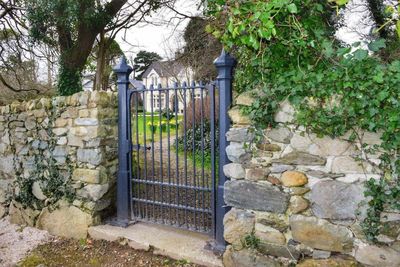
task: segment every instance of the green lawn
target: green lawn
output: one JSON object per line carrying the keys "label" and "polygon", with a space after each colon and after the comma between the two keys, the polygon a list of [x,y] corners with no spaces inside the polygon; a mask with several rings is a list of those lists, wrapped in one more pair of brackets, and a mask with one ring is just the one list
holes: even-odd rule
{"label": "green lawn", "polygon": [[178,127],[176,123],[176,118],[170,119],[169,124],[167,119],[163,117],[161,119],[161,126],[160,123],[160,117],[158,114],[153,116],[147,116],[139,115],[137,120],[132,121],[132,134],[133,142],[137,142],[137,137],[136,133],[138,130],[139,136],[139,144],[144,144],[145,139],[147,144],[152,141],[156,142],[160,140],[160,138],[168,138],[168,131],[171,137],[176,136],[176,131],[179,126],[180,121],[182,120],[183,116],[178,116]]}

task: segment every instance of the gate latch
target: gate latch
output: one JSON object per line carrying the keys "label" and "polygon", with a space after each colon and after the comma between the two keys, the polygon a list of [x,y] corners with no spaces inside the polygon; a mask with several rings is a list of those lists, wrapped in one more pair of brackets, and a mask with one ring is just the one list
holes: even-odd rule
{"label": "gate latch", "polygon": [[149,146],[143,146],[139,144],[132,144],[132,148],[131,146],[132,151],[135,150],[135,151],[146,150],[151,150],[151,147]]}

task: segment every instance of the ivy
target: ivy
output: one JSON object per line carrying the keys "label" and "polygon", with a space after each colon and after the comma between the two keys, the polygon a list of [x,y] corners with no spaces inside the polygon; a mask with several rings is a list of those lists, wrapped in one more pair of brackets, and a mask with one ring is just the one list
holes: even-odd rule
{"label": "ivy", "polygon": [[274,118],[280,103],[285,100],[289,100],[296,110],[297,122],[320,136],[338,137],[348,134],[352,141],[360,141],[358,134],[362,131],[381,133],[382,145],[372,147],[362,144],[362,151],[379,153],[381,161],[382,179],[376,181],[371,179],[366,184],[365,196],[370,197],[368,215],[362,224],[368,240],[375,241],[380,229],[380,213],[387,209],[400,209],[399,204],[400,142],[400,60],[380,59],[381,50],[386,48],[386,40],[377,39],[368,44],[368,51],[359,42],[347,47],[338,43],[334,37],[334,23],[330,20],[336,14],[339,6],[345,5],[347,1],[288,0],[250,1],[241,2],[213,0],[209,1],[208,12],[215,20],[207,29],[221,40],[225,46],[235,54],[239,62],[235,77],[235,87],[240,92],[251,90],[256,96],[253,105],[242,109],[260,128],[275,125]]}
{"label": "ivy", "polygon": [[58,77],[58,85],[57,83],[58,94],[61,96],[67,96],[72,95],[77,92],[82,91],[82,76],[80,71],[68,69],[64,64],[60,64],[60,67]]}
{"label": "ivy", "polygon": [[[39,141],[38,147],[34,151],[33,169],[30,173],[28,177],[24,177],[20,170],[24,170],[21,162],[19,167],[17,164],[18,159],[14,159],[14,166],[17,171],[15,183],[19,189],[14,199],[26,207],[30,207],[36,209],[41,209],[49,204],[54,204],[59,200],[63,198],[71,202],[74,199],[75,195],[74,189],[72,188],[70,178],[72,174],[73,167],[71,162],[67,155],[65,164],[61,166],[54,157],[53,153],[56,147],[57,139],[53,131],[53,126],[55,121],[63,111],[53,106],[48,117],[49,121],[46,127],[46,131],[49,138],[47,145],[41,145],[40,143],[45,141]],[[39,182],[44,195],[47,197],[46,203],[43,201],[36,198],[32,192],[32,187],[35,182]],[[41,131],[41,126],[37,126],[36,132]]]}

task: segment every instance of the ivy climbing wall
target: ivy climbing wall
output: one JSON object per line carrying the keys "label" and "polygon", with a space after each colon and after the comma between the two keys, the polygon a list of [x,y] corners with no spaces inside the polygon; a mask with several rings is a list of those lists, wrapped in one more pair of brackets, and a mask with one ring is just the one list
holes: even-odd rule
{"label": "ivy climbing wall", "polygon": [[[224,166],[224,172],[231,180],[225,183],[225,203],[232,208],[226,215],[224,221],[225,230],[224,235],[229,245],[224,255],[224,266],[278,266],[294,264],[301,266],[400,266],[400,213],[385,206],[377,219],[369,204],[374,199],[368,196],[367,181],[384,179],[379,167],[381,151],[367,149],[381,144],[381,134],[359,131],[356,139],[346,135],[333,139],[329,137],[319,137],[296,123],[294,110],[288,102],[282,102],[275,116],[276,128],[256,129],[250,119],[242,114],[241,110],[255,102],[256,92],[238,95],[235,106],[229,112],[234,125],[226,135],[230,144],[225,151],[232,163]],[[371,221],[378,221],[377,233],[372,233]]]}
{"label": "ivy climbing wall", "polygon": [[26,102],[15,102],[9,105],[0,107],[0,218],[9,215],[11,222],[33,226],[45,229],[54,234],[68,237],[81,238],[86,237],[88,227],[99,222],[102,216],[108,212],[113,201],[117,166],[117,94],[107,92],[82,92],[68,97],[43,98]]}

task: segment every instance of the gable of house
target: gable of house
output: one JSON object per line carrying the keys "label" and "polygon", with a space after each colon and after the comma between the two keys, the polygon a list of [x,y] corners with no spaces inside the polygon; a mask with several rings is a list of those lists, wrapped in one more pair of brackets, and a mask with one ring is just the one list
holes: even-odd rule
{"label": "gable of house", "polygon": [[145,71],[142,76],[144,78],[149,78],[152,74],[156,74],[160,77],[178,77],[182,72],[185,68],[182,64],[176,61],[156,61],[151,64]]}

